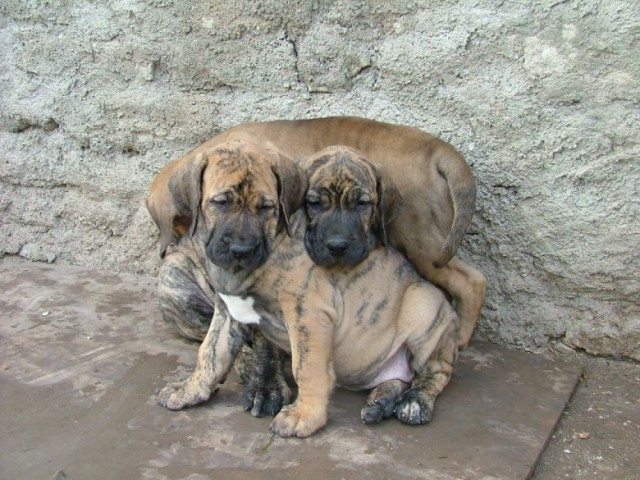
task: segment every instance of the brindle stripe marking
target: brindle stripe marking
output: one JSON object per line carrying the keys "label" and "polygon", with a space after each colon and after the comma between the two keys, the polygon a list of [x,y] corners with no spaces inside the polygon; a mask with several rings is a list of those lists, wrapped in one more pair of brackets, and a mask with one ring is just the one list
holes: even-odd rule
{"label": "brindle stripe marking", "polygon": [[389,305],[389,297],[385,297],[376,304],[369,320],[368,324],[371,326],[375,325],[378,321],[385,308]]}
{"label": "brindle stripe marking", "polygon": [[364,278],[365,280],[368,279],[370,280],[371,276],[370,277],[371,271],[377,266],[372,262],[366,262],[366,264],[362,267],[355,273],[350,276],[349,280],[349,284],[347,290],[352,288],[357,285],[358,282]]}
{"label": "brindle stripe marking", "polygon": [[[305,304],[307,299],[306,295],[296,295],[295,314],[295,324],[297,328],[302,325],[301,318],[306,315],[306,308]],[[297,288],[300,291],[307,292],[316,266],[315,265],[309,269],[305,272],[305,276],[300,284]],[[290,266],[293,268],[293,265]]]}
{"label": "brindle stripe marking", "polygon": [[357,169],[356,184],[363,184],[376,185],[376,180],[373,167],[369,166],[369,161],[358,161],[365,160],[351,149],[340,147],[338,149],[332,150],[325,155],[315,159],[307,170],[308,173],[311,178],[318,176],[331,179],[334,175],[323,173],[323,170],[330,169],[330,171],[337,170],[352,172]]}
{"label": "brindle stripe marking", "polygon": [[299,322],[298,323],[295,328],[296,328],[298,337],[297,341],[297,345],[298,361],[294,368],[295,378],[298,378],[301,370],[307,360],[307,356],[309,352],[308,348],[309,340],[309,331],[307,327]]}
{"label": "brindle stripe marking", "polygon": [[361,295],[362,303],[356,313],[357,322],[356,323],[357,325],[361,325],[367,311],[368,311],[371,300],[373,296],[370,292],[366,291]]}
{"label": "brindle stripe marking", "polygon": [[[354,163],[350,157],[342,155],[338,161],[331,161],[332,155],[321,157],[329,163],[318,166],[317,169],[310,174],[310,184],[317,184],[320,190],[324,190],[328,192],[330,197],[335,197],[339,206],[347,206],[353,199],[353,191],[361,190],[361,186],[370,186],[373,194],[376,189],[377,182],[374,171],[363,163]],[[322,182],[326,179],[330,179],[330,183]],[[314,161],[314,166],[319,161]]]}

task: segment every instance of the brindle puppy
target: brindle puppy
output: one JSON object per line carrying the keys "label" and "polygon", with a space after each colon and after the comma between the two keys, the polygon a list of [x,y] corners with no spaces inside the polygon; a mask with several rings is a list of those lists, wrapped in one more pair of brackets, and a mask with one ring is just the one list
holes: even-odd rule
{"label": "brindle puppy", "polygon": [[[158,281],[158,293],[161,312],[165,323],[183,336],[201,342],[205,337],[208,330],[214,313],[215,293],[207,277],[206,264],[206,254],[201,245],[188,235],[180,240],[179,245],[167,254],[160,269]],[[286,356],[285,352],[268,342],[257,328],[250,328],[247,332],[247,345],[240,352],[234,364],[243,386],[242,405],[245,411],[249,411],[253,416],[276,415],[282,407],[290,402],[292,393],[284,374]]]}
{"label": "brindle puppy", "polygon": [[[291,218],[292,239],[274,227],[277,222],[289,223],[275,206],[282,198],[276,177],[256,163],[255,147],[241,141],[215,148],[189,164],[187,178],[202,179],[200,183],[188,182],[195,220],[191,230],[194,240],[206,253],[208,277],[217,293],[212,324],[199,350],[196,370],[185,383],[167,386],[160,394],[161,403],[174,410],[206,401],[228,371],[247,334],[247,325],[258,325],[266,337],[280,347],[291,351],[293,371],[300,392],[294,404],[282,410],[270,425],[280,436],[309,436],[326,424],[329,399],[335,382],[352,389],[372,389],[361,414],[366,424],[394,414],[405,423],[420,424],[430,420],[435,400],[450,378],[457,353],[458,318],[441,292],[420,277],[406,258],[393,249],[365,249],[369,255],[354,266],[317,266],[306,253],[303,240],[307,232],[307,244],[317,244],[317,226],[332,205],[339,205],[343,218],[357,219],[363,231],[381,231],[382,219],[379,176],[372,165],[354,150],[340,148],[324,152],[309,161],[312,182],[308,194],[309,230],[305,216],[300,211]],[[334,165],[338,168],[327,167],[323,175],[314,176],[314,165]],[[294,163],[285,168],[290,179],[296,176]],[[332,178],[331,189],[321,183],[325,178]],[[303,177],[288,185],[306,185]]]}
{"label": "brindle puppy", "polygon": [[[207,269],[209,262],[202,242],[195,241],[193,233],[198,223],[199,197],[200,170],[207,161],[201,153],[192,160],[193,168],[180,169],[167,181],[176,202],[192,213],[194,221],[190,225],[178,222],[185,231],[178,244],[168,251],[159,272],[158,289],[160,308],[165,323],[187,338],[199,341],[204,339],[210,326],[215,306],[215,281],[211,281]],[[285,379],[284,368],[286,354],[265,339],[258,329],[250,328],[245,332],[248,349],[244,347],[235,363],[243,387],[243,408],[255,416],[274,415],[291,400],[292,392]],[[275,178],[277,187],[271,198],[279,199],[279,204],[271,202],[251,205],[257,215],[278,214],[278,222],[271,228],[288,231],[288,214],[301,205],[306,184],[298,169],[289,168],[290,161],[271,149],[247,143],[243,152],[253,163],[260,162],[258,176]],[[228,252],[227,264],[231,259],[243,263],[250,257],[254,265],[242,264],[245,268],[257,266],[266,259],[268,244],[256,245],[255,252],[242,252],[243,246],[233,245]],[[242,226],[242,234],[256,238],[261,237],[264,233],[254,225]],[[223,148],[220,153],[225,154]]]}

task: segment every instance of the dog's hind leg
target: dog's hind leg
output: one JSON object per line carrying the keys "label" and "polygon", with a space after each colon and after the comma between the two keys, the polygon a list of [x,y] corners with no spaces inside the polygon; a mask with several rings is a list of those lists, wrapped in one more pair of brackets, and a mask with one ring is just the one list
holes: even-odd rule
{"label": "dog's hind leg", "polygon": [[158,277],[158,292],[160,309],[165,323],[177,331],[181,335],[194,340],[202,341],[206,335],[214,312],[214,303],[215,293],[194,259],[179,250],[167,255],[160,269]]}
{"label": "dog's hind leg", "polygon": [[395,416],[404,423],[415,425],[427,423],[431,419],[436,398],[449,382],[458,353],[457,337],[458,321],[456,313],[440,291],[427,283],[413,284],[405,294],[399,320],[404,327],[409,329],[406,343],[411,353],[410,365],[415,374],[411,386],[396,404]]}
{"label": "dog's hind leg", "polygon": [[[159,305],[165,323],[183,336],[201,342],[207,334],[214,312],[215,293],[204,274],[197,257],[179,249],[167,255],[159,271],[158,282]],[[251,347],[244,348],[238,357],[235,365],[244,387],[243,400],[243,407],[254,416],[273,415],[277,414],[283,406],[291,401],[292,392],[285,379],[284,370],[285,353],[277,347],[269,343],[259,331],[255,328],[251,341]]]}
{"label": "dog's hind leg", "polygon": [[172,410],[177,410],[202,403],[208,400],[217,388],[218,384],[224,382],[236,356],[247,339],[248,333],[246,326],[233,320],[229,314],[223,302],[219,301],[215,303],[215,312],[208,332],[199,349],[196,369],[187,380],[181,383],[167,385],[158,395],[159,403]]}
{"label": "dog's hind leg", "polygon": [[480,318],[484,299],[486,284],[486,278],[481,272],[466,264],[456,257],[452,258],[445,266],[438,268],[427,258],[420,258],[416,256],[410,259],[420,274],[424,278],[447,291],[455,302],[456,311],[460,321],[460,326],[457,335],[457,341],[460,349],[467,348],[476,324]]}

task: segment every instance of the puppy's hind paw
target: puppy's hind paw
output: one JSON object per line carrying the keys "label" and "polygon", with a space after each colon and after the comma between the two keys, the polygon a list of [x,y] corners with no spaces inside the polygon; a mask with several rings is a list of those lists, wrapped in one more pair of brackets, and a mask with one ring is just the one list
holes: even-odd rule
{"label": "puppy's hind paw", "polygon": [[384,418],[389,418],[394,414],[397,402],[408,387],[408,383],[396,379],[389,380],[379,385],[370,392],[366,399],[363,407],[361,411],[361,418],[364,424],[371,425],[377,424]]}
{"label": "puppy's hind paw", "polygon": [[364,424],[373,425],[380,423],[383,418],[387,418],[393,415],[396,403],[393,399],[386,398],[382,397],[377,399],[374,401],[368,397],[361,411],[361,418]]}
{"label": "puppy's hind paw", "polygon": [[408,391],[397,404],[395,410],[395,416],[402,422],[411,425],[419,425],[427,423],[431,420],[435,399],[427,397],[428,398],[423,398],[414,391]]}

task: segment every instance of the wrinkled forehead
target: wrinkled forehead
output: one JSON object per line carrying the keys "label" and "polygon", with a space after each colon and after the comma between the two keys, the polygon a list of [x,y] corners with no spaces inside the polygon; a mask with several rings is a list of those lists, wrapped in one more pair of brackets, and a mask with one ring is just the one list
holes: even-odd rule
{"label": "wrinkled forehead", "polygon": [[309,171],[309,188],[325,188],[333,191],[344,192],[355,188],[366,191],[375,191],[376,185],[376,169],[362,154],[354,150],[338,147],[323,152],[313,161],[308,170]]}
{"label": "wrinkled forehead", "polygon": [[275,195],[277,191],[277,181],[270,167],[270,160],[258,150],[239,144],[233,144],[215,149],[206,153],[208,163],[203,175],[203,191],[208,192],[215,192],[225,190],[237,190],[245,193],[258,192],[263,192]]}

